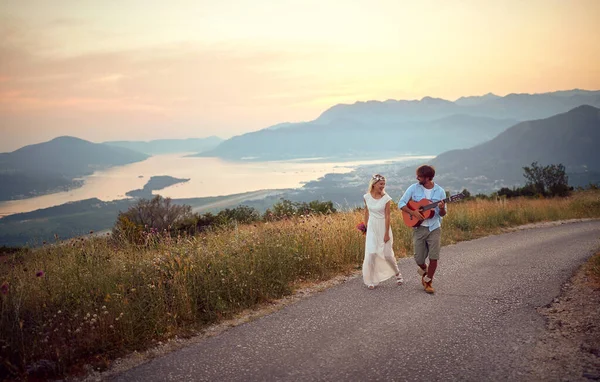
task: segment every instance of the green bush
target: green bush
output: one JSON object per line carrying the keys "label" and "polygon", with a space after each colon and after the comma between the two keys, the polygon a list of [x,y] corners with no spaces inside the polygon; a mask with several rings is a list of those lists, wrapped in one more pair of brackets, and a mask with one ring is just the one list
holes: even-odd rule
{"label": "green bush", "polygon": [[285,218],[289,218],[293,216],[316,214],[329,214],[338,212],[331,201],[327,201],[323,202],[316,200],[307,203],[305,202],[293,202],[283,198],[281,201],[274,204],[271,209],[267,209],[263,216],[264,221],[270,221],[279,220]]}
{"label": "green bush", "polygon": [[131,242],[137,242],[144,241],[143,235],[149,233],[171,233],[175,231],[177,226],[181,226],[183,222],[188,221],[193,217],[190,206],[186,205],[179,205],[172,203],[171,199],[158,195],[150,200],[146,199],[142,199],[132,206],[125,212],[120,212],[113,228],[113,235],[117,238],[123,238]]}

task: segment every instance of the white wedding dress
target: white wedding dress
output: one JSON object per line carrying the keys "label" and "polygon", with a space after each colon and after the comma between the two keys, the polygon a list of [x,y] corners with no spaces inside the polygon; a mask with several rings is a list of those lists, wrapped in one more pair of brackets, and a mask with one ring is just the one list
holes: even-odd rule
{"label": "white wedding dress", "polygon": [[369,211],[369,218],[367,225],[364,262],[362,268],[363,276],[363,280],[366,285],[371,285],[376,286],[380,283],[399,273],[399,271],[393,250],[393,239],[391,226],[389,230],[390,240],[384,244],[385,224],[385,209],[386,203],[392,199],[389,195],[385,194],[379,199],[375,199],[368,193],[363,196]]}

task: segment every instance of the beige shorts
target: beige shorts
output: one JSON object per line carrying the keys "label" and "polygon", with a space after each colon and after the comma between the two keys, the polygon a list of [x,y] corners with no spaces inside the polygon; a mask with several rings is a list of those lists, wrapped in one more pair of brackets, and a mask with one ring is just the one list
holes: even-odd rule
{"label": "beige shorts", "polygon": [[440,254],[441,232],[441,228],[438,228],[430,232],[428,227],[422,227],[420,226],[413,229],[414,258],[417,264],[424,264],[427,257],[431,260],[438,260]]}

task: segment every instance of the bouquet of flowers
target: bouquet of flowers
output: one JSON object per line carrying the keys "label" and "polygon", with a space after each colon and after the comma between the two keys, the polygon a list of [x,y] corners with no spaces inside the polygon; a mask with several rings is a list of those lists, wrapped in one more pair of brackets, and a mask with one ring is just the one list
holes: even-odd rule
{"label": "bouquet of flowers", "polygon": [[364,223],[365,222],[360,222],[356,227],[357,229],[363,233],[363,235],[366,234],[367,227],[366,226]]}

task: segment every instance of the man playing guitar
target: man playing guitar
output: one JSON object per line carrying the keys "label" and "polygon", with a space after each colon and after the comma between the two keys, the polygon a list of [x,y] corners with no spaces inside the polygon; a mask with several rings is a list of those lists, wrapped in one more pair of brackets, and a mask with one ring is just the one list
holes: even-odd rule
{"label": "man playing guitar", "polygon": [[[444,200],[446,196],[444,189],[432,181],[435,175],[435,169],[429,165],[422,165],[416,169],[417,182],[408,187],[398,204],[399,209],[413,217],[421,223],[413,227],[414,258],[418,266],[418,272],[421,277],[421,282],[426,292],[431,294],[435,292],[432,283],[433,277],[436,270],[440,252],[441,236],[441,223],[442,217],[446,215],[446,206]],[[411,209],[408,204],[412,201],[418,202],[425,199],[437,204],[431,217],[425,218],[419,209]],[[426,264],[426,258],[429,258],[429,265]]]}

